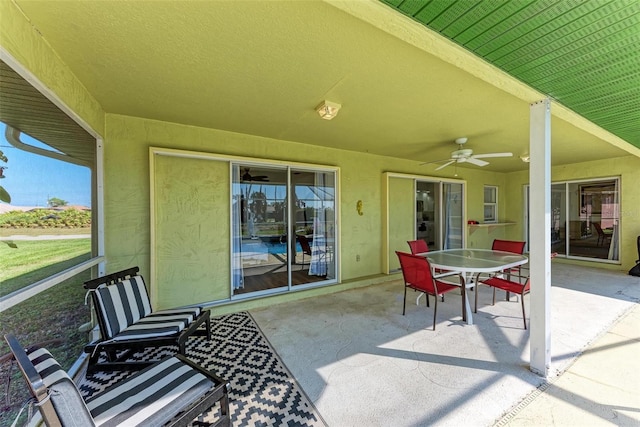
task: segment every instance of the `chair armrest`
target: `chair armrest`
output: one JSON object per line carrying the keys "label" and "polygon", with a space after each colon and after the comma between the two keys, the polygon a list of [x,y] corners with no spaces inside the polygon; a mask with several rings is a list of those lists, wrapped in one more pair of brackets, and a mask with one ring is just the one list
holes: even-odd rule
{"label": "chair armrest", "polygon": [[47,393],[47,388],[38,372],[29,358],[24,348],[20,345],[15,336],[11,334],[5,335],[5,339],[9,346],[10,350],[15,358],[20,369],[27,380],[29,387],[31,390],[33,395],[40,401],[46,397]]}
{"label": "chair armrest", "polygon": [[184,363],[191,367],[195,370],[210,379],[218,385],[221,384],[226,384],[227,388],[229,387],[229,382],[219,377],[211,371],[208,370],[192,361],[186,357],[180,354],[176,354],[175,356]]}
{"label": "chair armrest", "polygon": [[438,279],[455,275],[460,276],[461,276],[461,272],[453,271],[446,271],[446,272],[438,274],[433,275],[434,280],[435,279]]}
{"label": "chair armrest", "polygon": [[[483,272],[477,273],[475,277],[474,283],[482,282],[482,280],[484,280],[492,278],[497,276],[501,274],[504,274],[503,271],[497,271],[491,273]],[[480,277],[483,275],[487,276],[485,278],[481,280]]]}

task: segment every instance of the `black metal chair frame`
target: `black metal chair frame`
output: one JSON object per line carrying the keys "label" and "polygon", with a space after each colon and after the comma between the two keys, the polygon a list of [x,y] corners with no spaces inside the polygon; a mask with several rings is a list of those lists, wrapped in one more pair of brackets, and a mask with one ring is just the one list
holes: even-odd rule
{"label": "black metal chair frame", "polygon": [[[198,365],[181,355],[176,355],[181,361],[211,380],[216,386],[201,398],[191,403],[188,409],[176,414],[172,421],[163,425],[179,427],[190,425],[201,426],[230,426],[229,403],[228,392],[229,384],[211,372]],[[49,390],[45,385],[42,378],[29,358],[25,350],[13,335],[7,334],[5,339],[27,383],[30,392],[37,402],[36,405],[39,409],[46,426],[61,426],[62,424],[49,397]],[[203,423],[194,419],[213,406],[220,401],[220,411],[221,417],[213,423]]]}
{"label": "black metal chair frame", "polygon": [[[178,354],[186,355],[186,342],[192,336],[206,336],[207,340],[211,340],[210,319],[210,310],[202,310],[199,316],[178,334],[153,338],[135,339],[107,342],[102,339],[93,342],[85,346],[84,351],[90,355],[87,370],[88,374],[102,370],[121,370],[141,369],[156,362],[154,361],[133,361],[127,360],[132,352],[151,347],[178,346]],[[84,288],[88,290],[94,290],[103,284],[112,285],[129,278],[136,276],[139,271],[139,266],[127,269],[84,282]],[[106,320],[101,316],[95,293],[91,291],[94,309],[102,338],[107,336]],[[106,354],[107,362],[99,362],[99,358],[102,351]],[[199,329],[202,324],[205,324],[205,329]]]}

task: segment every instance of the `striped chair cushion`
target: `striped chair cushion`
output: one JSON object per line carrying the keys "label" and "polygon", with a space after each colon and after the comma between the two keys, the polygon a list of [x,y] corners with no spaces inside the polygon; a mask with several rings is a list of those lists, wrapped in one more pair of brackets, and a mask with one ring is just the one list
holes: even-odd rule
{"label": "striped chair cushion", "polygon": [[88,400],[87,405],[97,426],[159,426],[165,424],[177,413],[187,408],[188,405],[216,385],[212,381],[202,374],[184,363],[176,357],[170,357],[159,362],[132,376]]}
{"label": "striped chair cushion", "polygon": [[151,308],[146,288],[142,276],[138,275],[112,285],[101,285],[95,290],[99,308],[106,324],[106,339],[112,338],[132,324],[151,313]]}
{"label": "striped chair cushion", "polygon": [[[44,384],[49,391],[51,402],[59,419],[63,426],[94,426],[95,424],[89,411],[77,387],[73,381],[46,349],[38,348],[34,348],[27,354],[30,360],[41,377]],[[33,417],[28,421],[28,426],[40,426],[44,424],[40,413],[35,413]]]}
{"label": "striped chair cushion", "polygon": [[111,338],[114,341],[150,338],[164,336],[169,336],[180,333],[184,329],[200,315],[201,311],[199,306],[194,308],[171,309],[154,312],[145,317],[140,319],[135,323],[125,328],[116,336]]}

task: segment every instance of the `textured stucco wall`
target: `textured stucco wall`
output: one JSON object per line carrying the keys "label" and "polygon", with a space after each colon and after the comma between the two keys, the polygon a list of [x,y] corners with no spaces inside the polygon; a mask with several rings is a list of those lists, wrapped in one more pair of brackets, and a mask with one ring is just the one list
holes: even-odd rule
{"label": "textured stucco wall", "polygon": [[[109,272],[133,265],[139,265],[143,274],[148,275],[150,271],[150,204],[149,147],[167,148],[295,162],[320,164],[339,167],[341,179],[340,194],[341,213],[340,224],[342,280],[346,282],[377,275],[382,272],[382,186],[380,177],[384,171],[428,175],[429,168],[415,162],[341,150],[331,149],[228,132],[117,115],[107,115],[107,136],[105,144],[105,190],[106,250]],[[496,183],[500,175],[471,169],[458,170],[459,175],[469,182],[469,194],[482,194],[484,183]],[[356,206],[358,200],[363,200],[364,216],[357,215]],[[455,170],[447,167],[442,175],[451,178]],[[472,207],[478,212],[482,211],[482,205]],[[412,213],[414,203],[406,207]]]}

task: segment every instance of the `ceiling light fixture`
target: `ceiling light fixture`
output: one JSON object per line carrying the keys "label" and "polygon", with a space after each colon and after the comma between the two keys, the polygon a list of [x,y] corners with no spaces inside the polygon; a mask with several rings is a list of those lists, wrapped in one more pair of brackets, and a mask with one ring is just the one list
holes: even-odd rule
{"label": "ceiling light fixture", "polygon": [[325,100],[316,107],[316,110],[322,119],[329,120],[333,119],[337,114],[340,108],[341,108],[341,104]]}

